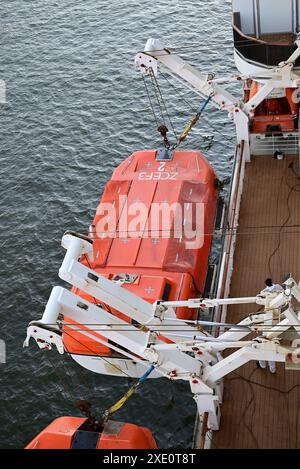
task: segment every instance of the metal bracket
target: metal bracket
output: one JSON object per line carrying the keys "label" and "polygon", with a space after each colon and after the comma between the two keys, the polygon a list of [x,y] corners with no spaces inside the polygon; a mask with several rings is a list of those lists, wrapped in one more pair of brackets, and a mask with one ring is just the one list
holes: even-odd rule
{"label": "metal bracket", "polygon": [[36,322],[28,325],[27,331],[27,336],[23,344],[24,348],[29,346],[30,337],[34,339],[38,345],[40,349],[45,350],[51,350],[53,345],[55,345],[59,353],[62,354],[64,353],[64,348],[61,334],[54,331],[55,330],[45,328],[41,323]]}
{"label": "metal bracket", "polygon": [[155,76],[157,76],[158,70],[158,68],[157,59],[151,55],[146,53],[147,52],[141,52],[136,55],[135,60],[135,66],[140,69],[141,73],[145,75],[149,74],[149,70],[152,70]]}

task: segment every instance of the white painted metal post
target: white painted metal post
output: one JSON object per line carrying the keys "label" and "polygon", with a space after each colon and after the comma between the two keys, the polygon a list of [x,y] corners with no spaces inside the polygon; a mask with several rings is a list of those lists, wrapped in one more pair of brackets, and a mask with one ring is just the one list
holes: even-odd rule
{"label": "white painted metal post", "polygon": [[52,290],[47,303],[42,317],[40,322],[46,325],[50,325],[55,326],[60,312],[60,299],[62,291],[61,287],[56,286]]}

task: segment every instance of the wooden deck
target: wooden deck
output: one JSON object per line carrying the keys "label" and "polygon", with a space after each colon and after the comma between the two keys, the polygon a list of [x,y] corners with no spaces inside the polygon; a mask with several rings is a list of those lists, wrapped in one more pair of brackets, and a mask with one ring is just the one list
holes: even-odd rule
{"label": "wooden deck", "polygon": [[[300,193],[299,162],[297,157],[288,157],[281,161],[274,160],[271,156],[256,156],[246,167],[245,180],[242,200],[233,274],[230,295],[234,297],[255,295],[263,289],[265,278],[272,277],[274,282],[280,283],[283,276],[291,272],[296,279],[300,281]],[[229,375],[225,381],[224,398],[220,431],[213,433],[212,448],[300,448],[300,373],[296,371],[285,371],[284,364],[277,365],[277,373],[273,375],[267,370],[260,369],[252,362]],[[248,314],[259,309],[252,306],[232,306],[228,311],[227,322],[236,323]],[[288,166],[294,162],[294,171]]]}

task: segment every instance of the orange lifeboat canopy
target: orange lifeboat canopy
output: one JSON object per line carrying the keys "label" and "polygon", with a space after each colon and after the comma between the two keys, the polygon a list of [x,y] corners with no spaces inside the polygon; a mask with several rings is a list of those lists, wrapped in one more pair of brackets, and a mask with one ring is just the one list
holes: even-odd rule
{"label": "orange lifeboat canopy", "polygon": [[132,424],[113,421],[108,421],[105,425],[102,432],[92,431],[87,424],[87,419],[79,417],[60,417],[55,420],[39,434],[27,445],[25,449],[156,449],[157,446],[153,436],[149,429]]}

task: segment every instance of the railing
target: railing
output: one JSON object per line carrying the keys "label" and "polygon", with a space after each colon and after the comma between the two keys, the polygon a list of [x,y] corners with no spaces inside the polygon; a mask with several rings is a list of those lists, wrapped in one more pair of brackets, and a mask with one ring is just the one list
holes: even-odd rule
{"label": "railing", "polygon": [[[233,263],[238,223],[243,184],[245,169],[244,142],[239,146],[237,146],[232,180],[230,190],[229,200],[226,218],[226,229],[223,234],[222,251],[219,268],[217,293],[216,298],[227,298],[229,294],[231,280],[233,268]],[[226,322],[227,306],[221,306],[215,309],[214,318],[216,322]],[[214,332],[217,336],[219,333],[219,328]]]}
{"label": "railing", "polygon": [[[227,206],[226,221],[222,227],[223,231],[222,240],[222,250],[218,270],[216,294],[216,298],[226,298],[229,294],[230,285],[233,268],[233,263],[236,239],[236,230],[238,225],[238,221],[245,169],[244,142],[236,147],[236,151],[234,165],[232,174],[233,174],[230,190],[229,199]],[[198,449],[210,449],[212,441],[212,431],[207,428],[207,415],[201,415],[197,412],[193,438],[193,448]],[[213,319],[217,322],[225,322],[227,310],[227,306],[223,305],[215,308]],[[212,332],[217,336],[219,333],[219,328]]]}
{"label": "railing", "polygon": [[299,136],[298,132],[290,132],[292,133],[280,134],[272,134],[267,136],[260,134],[251,134],[250,140],[251,150],[251,155],[274,155],[275,151],[280,151],[287,155],[294,155],[298,154],[299,150]]}
{"label": "railing", "polygon": [[[292,54],[296,50],[297,46],[293,44],[271,43],[245,35],[240,30],[235,24],[233,27],[234,45],[237,52],[246,60],[258,64],[270,66],[276,66],[281,62],[286,61]],[[295,63],[295,67],[300,67],[300,58],[298,58]]]}

